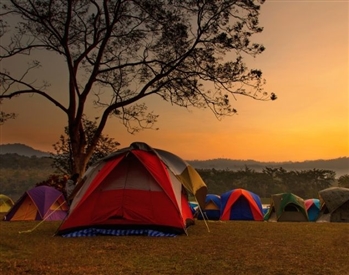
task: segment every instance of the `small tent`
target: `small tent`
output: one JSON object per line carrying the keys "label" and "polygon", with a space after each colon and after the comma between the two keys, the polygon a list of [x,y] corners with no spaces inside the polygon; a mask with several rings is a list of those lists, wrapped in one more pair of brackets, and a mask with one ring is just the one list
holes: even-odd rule
{"label": "small tent", "polygon": [[248,220],[263,221],[263,214],[262,205],[260,197],[256,194],[247,190],[238,188],[240,189],[234,189],[227,192],[221,195],[221,215],[220,220]]}
{"label": "small tent", "polygon": [[9,211],[10,209],[14,204],[13,200],[9,197],[3,194],[0,194],[0,211],[1,213],[5,213]]}
{"label": "small tent", "polygon": [[318,217],[317,222],[349,222],[349,188],[339,187],[332,187],[319,191],[319,195],[321,206],[320,213]]}
{"label": "small tent", "polygon": [[[203,214],[205,219],[212,220],[219,220],[220,218],[221,198],[219,195],[213,194],[207,194],[206,197],[205,201],[205,205],[202,211]],[[202,219],[203,219],[202,215],[200,211],[197,211],[197,219],[201,220]]]}
{"label": "small tent", "polygon": [[39,186],[31,189],[25,192],[4,217],[4,221],[20,221],[41,220],[54,221],[59,220],[63,220],[66,216],[69,208],[64,196],[61,192],[54,188],[49,186]]}
{"label": "small tent", "polygon": [[320,200],[318,199],[313,198],[311,199],[306,199],[305,201],[305,205],[308,215],[309,221],[316,221],[320,212]]}
{"label": "small tent", "polygon": [[83,184],[76,194],[72,202],[69,214],[57,231],[57,235],[68,237],[104,235],[131,235],[165,236],[186,233],[187,226],[193,223],[193,215],[190,209],[187,195],[190,193],[195,196],[196,200],[203,205],[207,191],[207,187],[195,169],[179,157],[169,152],[151,147],[145,143],[135,142],[128,147],[119,150],[94,164],[83,177]]}
{"label": "small tent", "polygon": [[279,194],[275,194],[271,196],[271,202],[269,210],[264,217],[265,220],[275,222],[304,222],[308,221],[308,216],[305,205],[304,200],[298,196],[292,193],[281,193]]}

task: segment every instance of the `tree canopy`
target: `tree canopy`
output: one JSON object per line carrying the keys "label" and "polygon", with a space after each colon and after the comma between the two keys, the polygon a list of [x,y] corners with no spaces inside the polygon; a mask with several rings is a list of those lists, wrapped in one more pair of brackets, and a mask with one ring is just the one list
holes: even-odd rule
{"label": "tree canopy", "polygon": [[[1,62],[8,62],[24,55],[31,57],[34,52],[58,54],[65,62],[68,78],[68,87],[57,92],[51,92],[48,80],[32,74],[33,70],[40,68],[41,64],[39,58],[32,60],[22,72],[7,70],[5,66],[1,66],[0,75],[1,90],[0,99],[9,99],[22,94],[36,94],[43,97],[66,114],[75,172],[82,174],[97,145],[109,117],[117,117],[131,133],[153,127],[159,115],[147,110],[147,105],[141,100],[150,96],[157,96],[171,104],[187,108],[209,108],[217,118],[235,114],[238,110],[230,103],[238,96],[244,96],[259,100],[275,100],[276,94],[264,92],[263,86],[265,82],[260,69],[254,68],[250,69],[245,63],[245,56],[257,56],[265,50],[263,45],[252,41],[252,35],[262,32],[258,19],[263,0],[186,0],[83,0],[77,1],[55,0],[29,0],[25,1],[9,0],[2,5],[0,24],[0,35],[2,39],[0,58]],[[88,101],[103,110],[91,142],[87,143],[87,135],[82,120]],[[62,97],[58,93],[67,94],[68,102],[58,100]]]}

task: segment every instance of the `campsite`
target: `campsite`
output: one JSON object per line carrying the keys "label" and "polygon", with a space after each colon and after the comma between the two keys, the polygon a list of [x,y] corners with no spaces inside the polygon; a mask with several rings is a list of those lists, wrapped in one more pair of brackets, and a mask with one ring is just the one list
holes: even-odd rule
{"label": "campsite", "polygon": [[0,7],[0,275],[316,275],[349,275],[349,224],[348,61],[348,28],[342,23],[348,20],[348,0],[333,1],[197,0],[83,0],[5,0]]}
{"label": "campsite", "polygon": [[[194,274],[348,274],[349,270],[349,210],[349,189],[342,187],[328,187],[319,192],[319,208],[311,208],[316,199],[310,202],[289,192],[272,195],[269,208],[264,209],[259,195],[241,188],[234,189],[219,195],[209,194],[207,186],[197,171],[187,162],[170,152],[154,148],[138,141],[101,159],[90,167],[73,191],[74,196],[68,210],[63,193],[52,187],[40,185],[25,192],[0,219],[0,269],[2,274]],[[189,200],[189,194],[195,198],[195,202]]]}

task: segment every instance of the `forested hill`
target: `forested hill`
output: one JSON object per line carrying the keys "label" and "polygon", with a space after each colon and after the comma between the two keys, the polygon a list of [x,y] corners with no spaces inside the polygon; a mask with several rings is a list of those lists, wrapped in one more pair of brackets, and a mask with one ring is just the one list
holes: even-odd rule
{"label": "forested hill", "polygon": [[[325,160],[312,160],[300,162],[261,162],[253,160],[237,160],[220,158],[207,160],[187,160],[194,167],[198,169],[212,169],[237,171],[247,167],[256,171],[257,172],[261,172],[265,167],[276,168],[282,167],[287,170],[292,170],[296,171],[318,169],[333,170],[338,177],[345,174],[349,174],[349,157],[340,157],[340,158]],[[4,144],[0,145],[0,156],[6,154],[17,154],[21,156],[49,157],[49,153],[38,150],[24,144],[16,143],[12,144]]]}
{"label": "forested hill", "polygon": [[341,157],[341,158],[326,160],[314,160],[299,162],[260,162],[252,160],[242,160],[222,159],[200,160],[196,160],[188,161],[191,165],[197,169],[207,169],[228,170],[237,171],[243,169],[247,167],[256,171],[257,172],[261,172],[265,167],[274,168],[279,168],[281,167],[287,170],[291,170],[296,171],[318,169],[331,170],[335,172],[337,177],[341,176],[345,174],[349,174],[349,157]]}
{"label": "forested hill", "polygon": [[31,157],[32,156],[41,157],[45,157],[51,155],[47,152],[44,152],[33,148],[24,144],[16,143],[12,143],[14,144],[1,144],[0,147],[0,155],[7,154],[18,154],[18,155]]}

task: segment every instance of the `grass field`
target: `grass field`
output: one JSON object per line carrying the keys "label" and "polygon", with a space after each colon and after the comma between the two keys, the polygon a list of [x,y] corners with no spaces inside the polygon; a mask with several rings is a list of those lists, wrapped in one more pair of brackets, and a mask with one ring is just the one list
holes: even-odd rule
{"label": "grass field", "polygon": [[29,233],[18,232],[33,229],[39,222],[10,222],[0,221],[0,274],[74,274],[84,275],[89,274],[189,274],[278,274],[282,275],[295,274],[303,274],[345,275],[349,274],[349,224],[333,223],[283,223],[228,221],[230,222],[212,221],[208,222],[209,231],[203,221],[196,221],[195,225],[188,228],[188,235],[173,237],[155,237],[133,236],[122,237],[108,236],[73,238],[64,238],[53,235],[59,226],[60,222],[43,222],[36,229]]}

